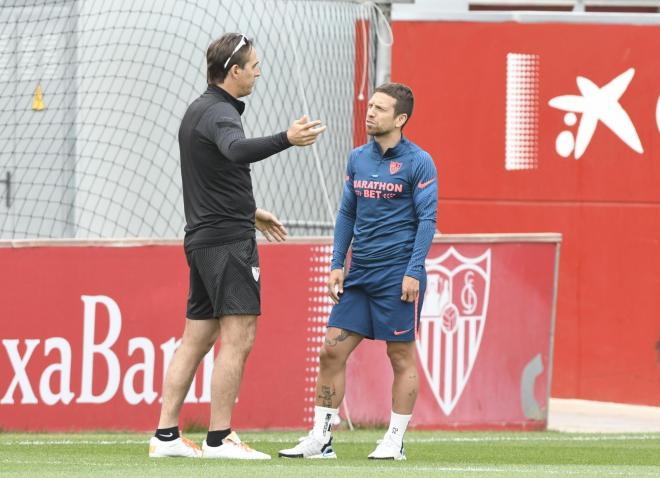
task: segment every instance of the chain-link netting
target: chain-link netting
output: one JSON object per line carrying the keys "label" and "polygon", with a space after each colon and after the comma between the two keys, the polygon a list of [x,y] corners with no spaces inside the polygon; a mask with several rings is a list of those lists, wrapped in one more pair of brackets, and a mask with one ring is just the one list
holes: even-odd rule
{"label": "chain-link netting", "polygon": [[205,49],[212,40],[231,30],[252,37],[262,62],[262,74],[252,95],[246,98],[247,108],[243,118],[247,137],[267,135],[282,131],[304,112],[323,121],[329,128],[314,148],[293,148],[253,166],[253,181],[257,204],[278,214],[294,235],[331,233],[333,213],[339,201],[347,155],[354,145],[367,139],[362,128],[365,101],[357,100],[361,89],[366,100],[373,79],[375,11],[351,1],[219,0],[99,0],[65,1],[3,1],[0,12],[0,239],[43,238],[182,237],[184,224],[177,133],[185,108],[206,89]]}

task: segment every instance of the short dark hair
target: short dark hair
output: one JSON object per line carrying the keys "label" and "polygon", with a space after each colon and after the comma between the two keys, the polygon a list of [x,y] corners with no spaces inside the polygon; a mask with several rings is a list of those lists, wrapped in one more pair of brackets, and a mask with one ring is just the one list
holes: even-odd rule
{"label": "short dark hair", "polygon": [[412,115],[414,104],[414,98],[412,90],[406,85],[398,83],[386,83],[379,86],[375,89],[375,92],[380,92],[388,95],[396,100],[395,107],[395,117],[401,114],[407,114],[407,119],[402,128],[403,128]]}
{"label": "short dark hair", "polygon": [[[248,59],[248,55],[253,45],[253,41],[239,33],[227,33],[210,44],[207,50],[207,84],[214,84],[224,82],[227,73],[232,66],[236,64],[243,69]],[[232,56],[232,52],[245,37],[245,44],[237,51]],[[225,64],[231,55],[229,63],[225,66]]]}

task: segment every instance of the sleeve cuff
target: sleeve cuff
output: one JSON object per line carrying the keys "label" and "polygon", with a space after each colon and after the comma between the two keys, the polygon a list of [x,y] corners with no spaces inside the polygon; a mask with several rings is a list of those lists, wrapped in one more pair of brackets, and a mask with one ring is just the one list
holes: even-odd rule
{"label": "sleeve cuff", "polygon": [[409,268],[406,270],[405,275],[414,278],[420,281],[423,274],[424,269],[423,268],[418,266],[413,269]]}

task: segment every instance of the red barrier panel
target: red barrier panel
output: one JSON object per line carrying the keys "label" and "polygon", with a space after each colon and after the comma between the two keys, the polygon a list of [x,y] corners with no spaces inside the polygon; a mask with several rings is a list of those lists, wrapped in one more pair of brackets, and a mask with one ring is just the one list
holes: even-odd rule
{"label": "red barrier panel", "polygon": [[[187,268],[181,245],[121,247],[0,247],[1,279],[0,428],[30,430],[117,429],[149,430],[156,425],[163,376],[183,328],[187,287]],[[434,245],[428,263],[429,284],[418,343],[422,384],[414,425],[424,427],[455,426],[542,428],[545,424],[550,361],[553,276],[557,236],[540,243],[518,237],[501,244],[460,242]],[[233,421],[237,428],[298,428],[310,426],[319,353],[330,307],[325,285],[332,246],[320,242],[313,244],[260,245],[263,305],[255,347],[247,366]],[[374,357],[374,343],[364,344],[351,362],[347,403],[356,422],[387,421],[390,397],[390,374],[386,356]],[[207,424],[212,355],[204,361],[184,405],[182,424]]]}
{"label": "red barrier panel", "polygon": [[[188,273],[182,246],[114,247],[0,248],[3,291],[0,300],[2,349],[0,356],[0,427],[7,429],[151,429],[157,422],[161,387],[166,365],[171,358],[184,325]],[[308,245],[263,246],[261,256],[262,281],[264,285],[264,306],[255,348],[248,363],[235,414],[235,423],[254,428],[303,426],[303,408],[306,378],[302,372],[308,355],[306,330],[312,248]],[[186,400],[182,421],[207,424],[212,357],[207,357]]]}
{"label": "red barrier panel", "polygon": [[443,233],[491,232],[496,233],[549,230],[562,232],[563,244],[558,310],[553,396],[660,406],[660,299],[660,242],[660,70],[656,64],[660,54],[660,25],[543,24],[404,21],[394,22],[393,79],[409,84],[416,95],[415,112],[406,130],[411,139],[426,148],[435,159],[440,177],[438,227]]}
{"label": "red barrier panel", "polygon": [[[512,428],[545,429],[550,380],[553,285],[556,250],[555,244],[463,244],[452,244],[434,244],[426,261],[428,282],[417,341],[420,390],[412,421],[413,426],[425,428]],[[388,423],[391,406],[391,386],[392,374],[383,343],[367,342],[360,346],[349,363],[346,400],[351,417],[356,421]]]}

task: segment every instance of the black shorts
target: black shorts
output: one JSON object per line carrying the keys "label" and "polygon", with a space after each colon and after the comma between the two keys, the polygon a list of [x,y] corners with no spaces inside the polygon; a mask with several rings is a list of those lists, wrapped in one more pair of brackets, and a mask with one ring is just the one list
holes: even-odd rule
{"label": "black shorts", "polygon": [[186,316],[190,319],[206,319],[215,318],[225,315],[260,315],[260,279],[259,260],[256,242],[254,238],[231,243],[186,251],[186,256],[190,270],[189,290]]}

